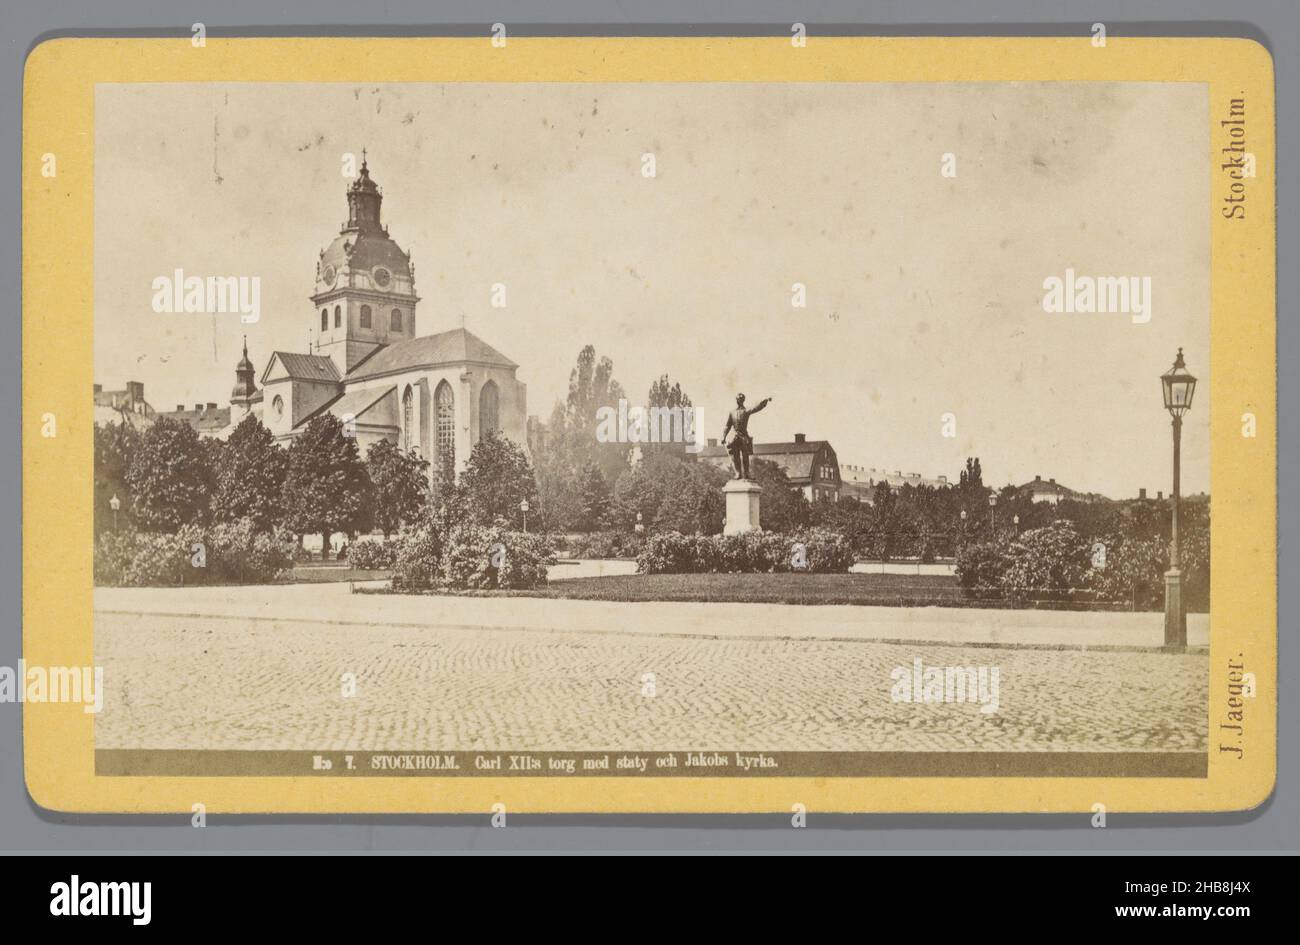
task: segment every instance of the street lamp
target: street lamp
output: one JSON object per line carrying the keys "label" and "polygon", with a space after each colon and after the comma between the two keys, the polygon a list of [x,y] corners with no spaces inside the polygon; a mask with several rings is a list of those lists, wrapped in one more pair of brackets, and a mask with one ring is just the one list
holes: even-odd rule
{"label": "street lamp", "polygon": [[114,516],[114,531],[117,531],[118,527],[118,516],[117,514],[121,506],[121,502],[115,492],[110,499],[109,504]]}
{"label": "street lamp", "polygon": [[527,524],[526,515],[530,508],[530,506],[527,500],[523,498],[519,505],[523,520],[523,532],[527,534]]}
{"label": "street lamp", "polygon": [[642,534],[644,530],[643,519],[643,514],[639,510],[636,514],[636,523],[634,527],[634,531],[638,535]]}
{"label": "street lamp", "polygon": [[1172,417],[1173,445],[1173,474],[1170,558],[1170,568],[1165,575],[1166,592],[1164,642],[1166,647],[1185,648],[1187,642],[1185,613],[1181,596],[1181,578],[1178,531],[1180,488],[1180,447],[1182,419],[1191,406],[1197,379],[1187,372],[1180,346],[1173,367],[1161,376],[1164,404]]}
{"label": "street lamp", "polygon": [[1019,529],[1020,519],[1018,514],[1013,515],[1013,520],[1014,532],[1018,537]]}
{"label": "street lamp", "polygon": [[996,530],[996,512],[997,498],[996,494],[990,494],[988,501],[990,508],[991,529],[995,532]]}

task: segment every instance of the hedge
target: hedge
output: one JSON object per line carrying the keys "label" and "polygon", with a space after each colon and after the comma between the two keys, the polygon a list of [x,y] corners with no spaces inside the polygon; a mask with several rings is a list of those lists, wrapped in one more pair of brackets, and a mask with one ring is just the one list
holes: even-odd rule
{"label": "hedge", "polygon": [[291,568],[295,539],[283,529],[273,532],[257,531],[249,518],[235,522],[204,526],[186,525],[174,534],[128,530],[105,532],[94,547],[94,579],[97,584],[125,586],[163,586],[238,583],[268,583],[276,580]]}
{"label": "hedge", "polygon": [[799,572],[818,573],[847,572],[855,560],[848,539],[827,529],[811,528],[785,534],[762,531],[753,531],[736,535],[684,535],[676,531],[649,536],[638,559],[638,571],[642,573],[686,573]]}
{"label": "hedge", "polygon": [[388,570],[394,567],[396,559],[395,543],[370,540],[359,540],[347,546],[347,559],[351,568],[359,570]]}
{"label": "hedge", "polygon": [[[969,597],[999,596],[1019,605],[1035,599],[1099,601],[1127,605],[1136,610],[1160,610],[1164,603],[1164,575],[1170,565],[1168,543],[1160,537],[1137,538],[1115,534],[1089,538],[1081,534],[1070,521],[1061,520],[1039,529],[1029,530],[1014,538],[1006,536],[995,542],[967,544],[958,551],[955,574]],[[1208,611],[1209,587],[1208,529],[1190,533],[1182,548],[1185,605],[1189,610]]]}
{"label": "hedge", "polygon": [[468,524],[453,527],[444,540],[434,527],[428,524],[402,532],[398,537],[393,587],[398,589],[419,590],[440,587],[455,589],[528,589],[546,584],[548,567],[557,561],[549,539],[542,535]]}

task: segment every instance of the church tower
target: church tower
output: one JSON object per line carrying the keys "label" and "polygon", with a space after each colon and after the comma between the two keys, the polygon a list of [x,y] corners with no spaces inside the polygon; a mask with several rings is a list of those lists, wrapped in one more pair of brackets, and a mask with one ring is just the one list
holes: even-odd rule
{"label": "church tower", "polygon": [[312,352],[332,358],[341,377],[379,348],[415,338],[415,309],[417,302],[410,256],[391,239],[381,217],[382,191],[370,177],[364,151],[359,173],[347,190],[348,218],[338,236],[319,254],[310,327]]}
{"label": "church tower", "polygon": [[232,413],[231,419],[232,423],[237,423],[250,411],[252,404],[258,401],[258,392],[254,378],[255,370],[253,365],[248,356],[247,340],[245,335],[243,343],[243,355],[236,368],[237,382],[232,391],[231,397]]}

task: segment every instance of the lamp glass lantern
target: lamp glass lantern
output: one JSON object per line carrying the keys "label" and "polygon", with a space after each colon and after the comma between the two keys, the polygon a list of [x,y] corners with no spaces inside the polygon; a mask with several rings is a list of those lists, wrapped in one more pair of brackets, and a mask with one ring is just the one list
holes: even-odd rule
{"label": "lamp glass lantern", "polygon": [[1191,407],[1197,380],[1187,371],[1184,361],[1182,348],[1179,347],[1174,365],[1161,376],[1165,407],[1175,419],[1181,419]]}

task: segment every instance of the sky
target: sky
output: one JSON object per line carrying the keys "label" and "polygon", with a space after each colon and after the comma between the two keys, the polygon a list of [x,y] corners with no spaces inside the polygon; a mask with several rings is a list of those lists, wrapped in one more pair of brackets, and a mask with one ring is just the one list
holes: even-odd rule
{"label": "sky", "polygon": [[[384,190],[383,221],[415,263],[418,335],[464,326],[519,363],[531,413],[547,419],[584,344],[613,359],[616,378],[636,400],[665,372],[702,408],[708,436],[718,436],[737,392],[773,401],[750,425],[757,441],[788,440],[797,432],[830,441],[842,462],[955,479],[967,456],[979,456],[988,485],[1051,477],[1071,488],[1123,498],[1170,488],[1170,431],[1158,380],[1180,346],[1200,385],[1182,433],[1183,492],[1209,491],[1209,124],[1205,86],[1192,83],[634,84],[167,84],[98,86],[95,128],[95,379],[111,390],[138,379],[155,409],[228,399],[244,334],[259,375],[273,350],[306,351],[316,259],[346,220],[344,156],[367,150],[371,175]],[[178,269],[187,275],[260,277],[261,321],[245,326],[235,314],[155,313],[152,280]],[[1150,320],[1121,313],[1046,312],[1044,280],[1077,276],[1151,278]],[[496,283],[506,285],[506,307],[490,304]],[[806,308],[792,305],[794,284],[806,286]]]}

